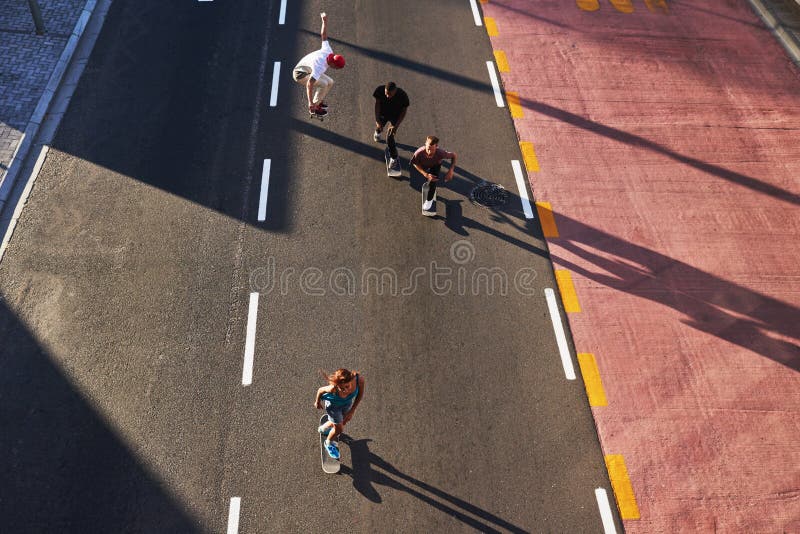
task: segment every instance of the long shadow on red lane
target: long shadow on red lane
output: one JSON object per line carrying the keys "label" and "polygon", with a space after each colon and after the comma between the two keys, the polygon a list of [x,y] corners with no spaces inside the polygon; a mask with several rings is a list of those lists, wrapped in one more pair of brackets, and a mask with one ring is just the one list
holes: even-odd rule
{"label": "long shadow on red lane", "polygon": [[[774,333],[800,340],[800,309],[791,305],[728,281],[658,252],[621,239],[562,214],[556,214],[561,233],[571,237],[554,239],[554,243],[611,275],[596,272],[561,257],[550,250],[554,262],[585,278],[614,289],[665,305],[685,315],[685,324],[773,360],[796,371],[800,371],[800,348],[797,344],[769,337],[768,333]],[[603,251],[620,259],[609,259],[589,251],[588,247]]]}

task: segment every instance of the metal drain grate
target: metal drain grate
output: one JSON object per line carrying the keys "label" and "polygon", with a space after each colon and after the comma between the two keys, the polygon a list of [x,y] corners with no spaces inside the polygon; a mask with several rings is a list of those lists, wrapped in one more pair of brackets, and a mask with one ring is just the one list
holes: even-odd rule
{"label": "metal drain grate", "polygon": [[509,192],[501,186],[496,184],[483,184],[473,189],[470,195],[471,202],[486,208],[491,208],[504,205],[508,203]]}

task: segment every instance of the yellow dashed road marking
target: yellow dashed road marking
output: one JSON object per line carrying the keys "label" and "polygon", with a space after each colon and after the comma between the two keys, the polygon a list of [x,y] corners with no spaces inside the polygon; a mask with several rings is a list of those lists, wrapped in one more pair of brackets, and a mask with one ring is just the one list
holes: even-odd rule
{"label": "yellow dashed road marking", "polygon": [[566,270],[556,270],[555,273],[557,284],[558,284],[565,312],[572,313],[580,312],[581,310],[578,300],[571,277],[571,273]]}
{"label": "yellow dashed road marking", "polygon": [[599,4],[599,0],[577,0],[577,4],[579,8],[585,11],[594,11],[598,10],[600,6]]}
{"label": "yellow dashed road marking", "polygon": [[500,50],[496,50],[494,53],[496,63],[499,71],[502,72],[510,72],[510,67],[505,53]]}
{"label": "yellow dashed road marking", "polygon": [[533,144],[530,142],[520,142],[520,147],[526,167],[529,172],[538,172],[540,171],[538,160],[536,156]]}
{"label": "yellow dashed road marking", "polygon": [[542,228],[543,229],[544,237],[549,238],[559,238],[559,233],[555,221],[550,202],[537,201],[536,206]]}
{"label": "yellow dashed road marking", "polygon": [[496,23],[494,19],[489,17],[485,17],[484,22],[487,32],[490,37],[498,36],[499,35]]}
{"label": "yellow dashed road marking", "polygon": [[608,402],[605,394],[596,360],[594,354],[590,353],[578,353],[578,359],[589,401],[590,406],[607,406]]}
{"label": "yellow dashed road marking", "polygon": [[619,11],[623,13],[629,14],[634,12],[634,8],[631,0],[609,0],[614,7]]}
{"label": "yellow dashed road marking", "polygon": [[605,461],[620,513],[621,519],[626,520],[640,519],[640,515],[625,463],[622,455],[605,455]]}
{"label": "yellow dashed road marking", "polygon": [[512,118],[523,118],[523,112],[518,93],[514,92],[506,92],[506,98],[511,114]]}
{"label": "yellow dashed road marking", "polygon": [[665,13],[669,12],[668,6],[665,0],[645,0],[646,5],[651,12],[655,12],[657,8],[661,10]]}

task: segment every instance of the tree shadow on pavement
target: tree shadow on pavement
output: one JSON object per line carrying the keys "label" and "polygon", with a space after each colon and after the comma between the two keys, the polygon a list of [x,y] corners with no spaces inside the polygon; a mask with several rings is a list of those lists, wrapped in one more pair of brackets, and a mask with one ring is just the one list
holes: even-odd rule
{"label": "tree shadow on pavement", "polygon": [[[553,244],[570,252],[603,271],[599,272],[560,257],[551,246],[551,255],[554,262],[578,275],[613,289],[665,305],[685,315],[684,324],[764,356],[796,371],[800,371],[800,346],[789,341],[773,338],[770,333],[800,340],[800,310],[796,307],[696,268],[653,250],[616,237],[562,214],[556,214],[561,234],[571,237],[554,239]],[[603,251],[614,258],[603,257],[589,248]]]}
{"label": "tree shadow on pavement", "polygon": [[646,138],[591,120],[554,106],[534,100],[521,98],[520,103],[525,109],[538,114],[550,117],[559,121],[635,148],[642,149],[664,156],[674,161],[688,166],[731,183],[768,195],[776,199],[796,205],[800,205],[800,194],[782,188],[755,178],[693,157],[687,156]]}
{"label": "tree shadow on pavement", "polygon": [[352,468],[342,465],[341,473],[351,477],[356,490],[373,503],[382,503],[382,498],[375,485],[383,486],[399,491],[403,491],[438,510],[481,532],[497,533],[504,531],[523,534],[527,531],[487,511],[407,474],[402,472],[381,457],[370,451],[369,446],[370,439],[355,440],[344,434],[341,441],[348,445],[351,451]]}

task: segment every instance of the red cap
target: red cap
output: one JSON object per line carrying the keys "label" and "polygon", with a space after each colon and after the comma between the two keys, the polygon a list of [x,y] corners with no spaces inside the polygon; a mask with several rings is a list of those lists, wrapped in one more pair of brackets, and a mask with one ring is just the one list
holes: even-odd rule
{"label": "red cap", "polygon": [[327,56],[327,60],[328,64],[336,68],[342,69],[345,65],[345,58],[341,55],[331,53]]}

